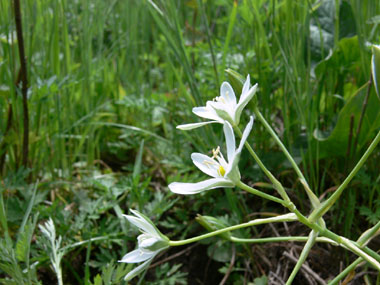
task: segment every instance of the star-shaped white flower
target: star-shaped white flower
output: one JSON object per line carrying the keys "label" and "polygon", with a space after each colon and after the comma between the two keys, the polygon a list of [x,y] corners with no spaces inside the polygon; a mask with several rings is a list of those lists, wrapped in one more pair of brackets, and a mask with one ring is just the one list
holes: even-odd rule
{"label": "star-shaped white flower", "polygon": [[202,107],[194,107],[192,111],[198,116],[204,118],[212,120],[210,121],[196,123],[186,124],[177,126],[178,129],[189,130],[203,126],[207,124],[214,123],[220,123],[224,124],[225,121],[227,121],[233,126],[237,126],[239,123],[241,114],[244,108],[253,97],[257,90],[258,84],[256,84],[250,88],[250,76],[248,75],[246,80],[243,86],[242,92],[238,104],[235,94],[231,85],[227,82],[223,82],[220,89],[220,96],[215,98],[213,101],[207,101],[206,106]]}
{"label": "star-shaped white flower", "polygon": [[227,155],[227,162],[220,151],[219,147],[215,150],[213,150],[213,155],[212,157],[199,153],[193,153],[191,156],[194,164],[204,173],[212,177],[211,179],[206,180],[196,183],[189,183],[173,182],[168,186],[171,191],[178,194],[182,194],[186,195],[200,193],[200,192],[216,188],[225,187],[234,187],[240,180],[241,176],[238,168],[238,164],[241,152],[245,142],[253,126],[253,117],[251,116],[249,122],[244,131],[239,147],[236,149],[234,132],[230,123],[226,121],[224,123],[224,132],[226,141]]}
{"label": "star-shaped white flower", "polygon": [[139,228],[142,234],[138,236],[138,248],[127,254],[118,262],[135,263],[144,262],[131,271],[125,276],[124,280],[129,280],[131,279],[140,273],[146,268],[147,268],[156,255],[160,252],[164,250],[169,247],[169,239],[159,231],[149,219],[144,215],[135,210],[130,211],[136,216],[128,215],[124,215],[127,219],[130,222]]}

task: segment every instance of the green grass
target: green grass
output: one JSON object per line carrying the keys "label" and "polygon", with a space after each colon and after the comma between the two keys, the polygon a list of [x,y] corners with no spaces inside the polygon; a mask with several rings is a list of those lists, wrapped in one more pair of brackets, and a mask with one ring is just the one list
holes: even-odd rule
{"label": "green grass", "polygon": [[[202,230],[193,222],[195,214],[222,216],[232,224],[244,220],[254,211],[277,211],[267,202],[247,201],[242,194],[234,195],[229,191],[219,197],[214,193],[183,199],[168,193],[167,184],[173,180],[196,181],[200,177],[191,165],[189,154],[194,151],[206,152],[223,142],[221,130],[212,126],[187,134],[175,129],[176,125],[197,120],[190,109],[218,96],[220,83],[227,79],[225,68],[232,68],[244,76],[251,74],[251,83],[259,83],[259,109],[275,130],[297,161],[317,196],[330,195],[331,190],[341,183],[369,144],[379,126],[376,122],[367,122],[357,139],[355,134],[362,111],[362,100],[357,111],[347,114],[341,124],[344,135],[353,134],[340,139],[316,140],[316,129],[326,137],[338,123],[338,116],[350,99],[370,78],[370,43],[380,44],[380,4],[375,0],[315,1],[273,0],[209,1],[140,0],[114,1],[89,0],[83,1],[21,1],[23,29],[28,68],[30,129],[28,169],[21,168],[23,123],[22,98],[15,84],[20,68],[11,0],[0,0],[0,157],[5,153],[5,162],[1,174],[0,195],[1,255],[7,257],[0,268],[0,278],[9,278],[18,284],[31,284],[38,279],[47,284],[56,280],[49,264],[49,253],[42,250],[41,233],[36,225],[44,223],[51,216],[64,247],[75,245],[63,256],[63,278],[72,282],[96,284],[95,278],[117,283],[131,267],[115,264],[133,245],[135,231],[119,217],[130,208],[136,208],[148,214],[174,237],[186,237]],[[380,189],[378,168],[379,154],[378,150],[362,170],[329,218],[327,223],[355,240],[359,233],[380,218],[378,210]],[[310,210],[302,202],[305,198],[294,172],[263,126],[256,122],[251,141],[262,160],[286,187],[305,213]],[[268,182],[253,163],[242,157],[243,177],[255,184]],[[179,267],[173,271],[163,265],[146,277],[150,280],[168,273],[167,278],[185,279]],[[379,118],[378,111],[368,108],[365,114],[369,118]],[[6,132],[10,105],[13,109],[11,127]],[[262,276],[256,266],[250,278]],[[250,255],[250,248],[245,246],[237,249]],[[350,115],[354,116],[353,129],[349,129]],[[240,281],[238,272],[234,272],[231,278]],[[342,151],[333,153],[328,151],[341,146]],[[24,237],[19,233],[21,227],[27,229]],[[241,232],[242,237],[251,236],[249,231]],[[376,97],[372,87],[370,98]],[[191,221],[187,227],[182,221]]]}

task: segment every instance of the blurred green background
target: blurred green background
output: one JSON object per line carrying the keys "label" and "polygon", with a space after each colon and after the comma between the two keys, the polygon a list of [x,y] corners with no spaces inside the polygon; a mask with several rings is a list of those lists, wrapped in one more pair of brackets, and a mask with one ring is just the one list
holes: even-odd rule
{"label": "blurred green background", "polygon": [[[219,95],[219,85],[230,78],[224,69],[230,68],[245,76],[250,73],[252,84],[259,82],[259,108],[297,161],[317,196],[325,197],[335,190],[356,163],[380,127],[380,104],[370,83],[371,45],[380,43],[380,2],[375,0],[341,0],[305,1],[283,0],[182,0],[113,0],[21,0],[21,9],[28,78],[29,137],[27,167],[22,164],[24,117],[20,88],[16,84],[20,66],[12,0],[0,0],[0,138],[1,212],[0,277],[4,284],[30,284],[56,282],[38,225],[51,216],[67,253],[62,262],[64,280],[69,284],[117,284],[132,267],[115,263],[128,251],[133,249],[137,231],[120,218],[132,207],[147,214],[174,240],[205,232],[194,220],[196,213],[218,216],[231,225],[251,218],[250,214],[258,212],[283,213],[277,206],[232,190],[215,190],[191,197],[180,197],[169,192],[167,184],[173,181],[200,181],[203,176],[193,166],[189,155],[195,151],[207,152],[224,142],[220,125],[184,133],[176,129],[176,125],[199,120],[191,113],[192,107],[199,106]],[[379,151],[375,152],[335,208],[326,215],[327,225],[337,232],[353,239],[380,218]],[[211,267],[219,272],[193,275],[194,268],[181,258],[151,269],[139,284],[196,284],[192,280],[221,281],[229,265],[233,246],[222,243],[218,249],[221,256],[216,257],[214,247],[218,238],[200,246],[207,248]],[[250,142],[264,162],[283,184],[299,208],[306,214],[310,209],[300,183],[284,156],[260,124],[256,122]],[[242,284],[243,279],[251,281],[268,273],[272,266],[262,265],[249,246],[237,246],[238,258],[227,284]],[[240,163],[243,180],[271,193],[268,182],[255,163],[243,155]],[[265,227],[240,231],[240,235],[246,237],[267,234]],[[204,260],[208,258],[202,250],[194,250],[192,254]],[[252,111],[248,104],[242,119],[244,125]],[[339,255],[348,264],[351,256]],[[250,260],[250,271],[244,266]],[[336,264],[332,271],[339,273]]]}

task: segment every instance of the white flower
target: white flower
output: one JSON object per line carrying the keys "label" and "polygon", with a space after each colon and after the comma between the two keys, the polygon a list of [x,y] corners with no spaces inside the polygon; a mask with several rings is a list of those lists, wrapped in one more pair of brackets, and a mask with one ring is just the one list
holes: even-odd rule
{"label": "white flower", "polygon": [[194,164],[203,172],[213,178],[196,183],[187,183],[173,182],[168,186],[171,191],[178,194],[182,194],[186,195],[200,193],[200,192],[216,188],[225,187],[234,187],[240,180],[240,173],[238,168],[238,164],[241,152],[245,142],[253,126],[253,118],[251,115],[249,122],[244,131],[239,147],[236,150],[234,133],[230,123],[225,120],[224,127],[224,132],[226,140],[227,156],[228,161],[226,161],[221,152],[219,147],[215,150],[213,150],[213,156],[209,157],[200,153],[193,153],[191,156]]}
{"label": "white flower", "polygon": [[144,215],[135,210],[130,210],[135,216],[128,215],[124,215],[127,219],[130,222],[139,228],[142,234],[138,236],[138,248],[127,254],[118,262],[133,263],[145,262],[140,265],[131,271],[125,276],[124,280],[129,280],[131,279],[140,273],[146,268],[147,268],[156,255],[160,252],[164,250],[169,247],[169,239],[159,231],[149,219]]}
{"label": "white flower", "polygon": [[177,129],[188,130],[196,128],[212,123],[224,123],[224,121],[228,121],[232,126],[236,126],[239,124],[241,113],[244,108],[253,97],[257,90],[258,84],[256,84],[250,88],[250,76],[248,75],[246,80],[243,86],[242,93],[238,103],[234,92],[231,86],[228,82],[223,82],[220,89],[220,96],[215,98],[213,101],[207,101],[206,106],[202,107],[196,107],[192,109],[193,113],[202,118],[210,119],[211,121],[196,123],[186,124],[177,126]]}

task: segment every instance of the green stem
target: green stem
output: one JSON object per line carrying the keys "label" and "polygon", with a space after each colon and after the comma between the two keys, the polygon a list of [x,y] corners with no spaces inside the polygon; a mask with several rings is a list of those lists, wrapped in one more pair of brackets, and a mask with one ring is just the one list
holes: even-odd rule
{"label": "green stem", "polygon": [[[265,166],[252,148],[248,142],[245,142],[245,145],[249,152],[255,160],[259,166],[272,183],[274,187],[280,195],[284,201],[289,202],[291,201],[282,185],[273,175]],[[241,137],[242,137],[242,133],[240,129],[236,126],[234,126],[234,129],[237,134]]]}
{"label": "green stem", "polygon": [[[366,261],[373,265],[376,269],[380,270],[380,259],[379,261],[380,256],[373,251],[366,247],[361,249],[361,244],[357,244],[356,242],[349,240],[334,233],[327,229],[322,225],[318,223],[312,222],[308,219],[301,213],[298,210],[292,202],[281,201],[283,206],[289,209],[289,211],[295,214],[300,222],[304,224],[314,231],[319,233],[319,235],[326,237],[332,240],[345,247],[359,256],[363,257]],[[244,185],[241,181],[238,186],[240,187],[244,186],[244,190],[251,188],[251,191],[256,190],[245,184]]]}
{"label": "green stem", "polygon": [[[317,223],[312,223],[303,215],[298,210],[293,203],[280,200],[282,205],[290,210],[293,213],[277,217],[264,219],[258,219],[245,223],[229,227],[181,241],[170,241],[169,246],[178,246],[187,244],[224,233],[242,228],[256,225],[266,223],[282,221],[293,221],[297,220],[304,224],[314,231],[319,233],[320,236],[323,236],[345,247],[356,254],[361,257],[380,271],[380,256],[373,251],[367,248],[361,248],[360,245],[353,241],[351,241],[334,233]],[[256,190],[241,182],[237,185],[248,191],[255,191],[255,195],[257,190]],[[260,194],[265,194],[259,191],[258,191]]]}
{"label": "green stem", "polygon": [[368,247],[365,251],[361,249],[353,242],[347,239],[348,238],[341,237],[342,244],[348,249],[364,259],[372,265],[379,271],[380,271],[380,265],[379,261],[380,261],[379,256],[373,256],[373,253],[375,252],[368,251]]}
{"label": "green stem", "polygon": [[[319,223],[311,222],[300,212],[298,210],[292,202],[282,201],[280,202],[284,207],[288,208],[290,212],[294,213],[299,221],[307,226],[311,229],[323,236],[324,236],[334,241],[350,250],[356,254],[362,257],[376,268],[380,270],[380,256],[373,251],[366,247],[361,249],[361,244],[357,244],[355,241],[351,241],[332,232]],[[241,182],[236,185],[242,188],[247,191],[252,192],[257,190]],[[263,193],[259,191],[262,195]]]}
{"label": "green stem", "polygon": [[296,172],[300,179],[304,180],[307,183],[305,178],[303,174],[299,168],[297,164],[284,145],[277,135],[266,120],[257,107],[253,107],[255,108],[253,110],[256,116],[264,126],[269,133],[279,146],[289,161]]}
{"label": "green stem", "polygon": [[271,195],[267,194],[263,192],[253,188],[240,181],[240,182],[237,183],[236,186],[250,193],[261,197],[275,202],[280,204],[286,207],[286,206],[288,203],[283,200]]}
{"label": "green stem", "polygon": [[290,154],[285,146],[272,128],[261,113],[256,106],[253,110],[256,116],[264,126],[281,149],[291,164],[298,176],[304,186],[306,192],[313,206],[314,207],[318,207],[320,203],[318,198],[317,197],[311,190],[309,185],[308,184],[306,179],[293,158]]}
{"label": "green stem", "polygon": [[[178,246],[191,243],[227,232],[250,226],[266,223],[284,221],[293,221],[297,220],[299,221],[320,235],[329,239],[348,249],[365,260],[380,271],[380,257],[378,254],[367,247],[362,247],[362,245],[336,234],[327,229],[318,223],[312,222],[299,212],[295,206],[290,200],[289,202],[280,200],[282,205],[290,210],[292,213],[272,218],[262,219],[258,219],[245,223],[229,227],[188,239],[179,241],[169,241],[169,246]],[[249,186],[239,181],[238,186],[250,192],[257,194],[256,190]],[[267,194],[257,191],[262,194],[267,195]]]}
{"label": "green stem", "polygon": [[364,247],[359,244],[356,242],[352,241],[353,244],[362,250],[367,254],[372,257],[380,263],[380,256],[377,252],[373,250],[368,247]]}
{"label": "green stem", "polygon": [[[336,284],[342,279],[350,272],[356,268],[363,260],[363,258],[359,257],[344,270],[332,280],[328,283],[332,285]],[[366,243],[372,238],[374,237],[375,233],[379,230],[380,226],[380,220],[375,226],[369,229],[362,234],[359,239],[358,238],[357,244],[361,247]]]}
{"label": "green stem", "polygon": [[[280,242],[307,242],[309,239],[309,237],[303,236],[293,236],[275,237],[263,238],[251,239],[232,237],[234,236],[230,237],[230,241],[240,243],[259,243]],[[332,243],[333,245],[337,245],[337,243],[327,238],[323,237],[316,237],[316,242]]]}
{"label": "green stem", "polygon": [[280,216],[262,219],[257,219],[244,223],[228,227],[205,234],[195,237],[183,240],[177,241],[169,241],[169,245],[172,246],[180,246],[191,243],[195,242],[211,237],[219,235],[223,233],[235,230],[246,227],[254,226],[262,224],[270,223],[274,222],[297,221],[297,217],[293,214],[286,214]]}
{"label": "green stem", "polygon": [[342,279],[350,272],[356,268],[363,260],[360,256],[359,258],[358,258],[346,268],[338,275],[332,280],[327,284],[331,285],[338,284],[338,282]]}
{"label": "green stem", "polygon": [[338,199],[346,187],[363,165],[377,145],[380,141],[380,131],[379,131],[373,142],[371,144],[359,161],[347,177],[335,192],[331,195],[329,199],[322,203],[321,206],[314,210],[311,214],[309,218],[309,222],[313,222],[317,220],[325,214],[333,205]]}
{"label": "green stem", "polygon": [[[360,248],[360,246],[355,242],[343,237],[339,236],[336,234],[326,229],[321,229],[319,233],[321,233],[319,234],[335,241],[341,245],[354,253],[362,258],[369,263],[378,270],[380,271],[380,256],[376,253],[368,248],[369,247]],[[315,230],[321,227],[317,224],[313,224],[312,223],[314,231]]]}
{"label": "green stem", "polygon": [[9,232],[8,227],[6,214],[4,204],[3,196],[3,192],[1,190],[0,192],[0,224],[4,234],[5,240],[8,246],[11,246],[12,242]]}
{"label": "green stem", "polygon": [[324,227],[314,224],[316,223],[312,223],[300,212],[299,212],[295,205],[289,200],[290,201],[285,201],[268,194],[266,194],[251,187],[247,185],[240,181],[235,185],[246,191],[262,197],[279,203],[285,207],[291,212],[295,214],[300,222],[306,225],[310,228],[320,232],[322,230],[324,230]]}
{"label": "green stem", "polygon": [[286,283],[286,285],[291,285],[296,275],[300,269],[302,265],[305,261],[309,253],[317,238],[318,234],[319,233],[313,230],[312,230],[305,245],[297,262],[293,270]]}
{"label": "green stem", "polygon": [[364,232],[360,237],[357,242],[360,246],[364,245],[368,241],[375,236],[375,235],[380,228],[380,220],[376,225]]}
{"label": "green stem", "polygon": [[[380,262],[380,255],[378,254],[374,251],[363,245],[359,243],[340,236],[334,233],[327,229],[323,229],[320,233],[324,236],[329,238],[337,242],[342,245],[346,246],[349,250],[353,247],[357,248],[354,250],[358,250],[362,251],[362,254],[369,255],[373,257],[375,259]],[[316,228],[320,226],[318,224]],[[377,267],[378,268],[377,264],[375,267]]]}
{"label": "green stem", "polygon": [[300,212],[298,210],[294,204],[289,200],[290,201],[285,201],[277,198],[271,195],[266,194],[251,187],[247,185],[240,181],[240,182],[235,185],[237,186],[248,192],[258,195],[262,197],[279,203],[285,207],[291,212],[295,214],[300,222],[306,225],[310,228],[320,232],[320,231],[325,229],[321,226],[314,223],[312,223]]}

